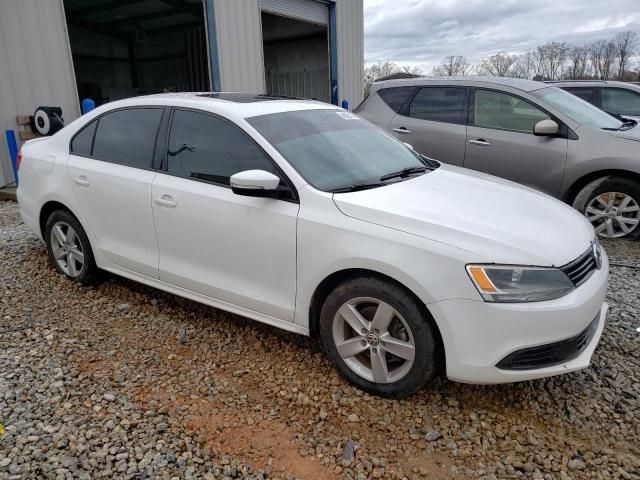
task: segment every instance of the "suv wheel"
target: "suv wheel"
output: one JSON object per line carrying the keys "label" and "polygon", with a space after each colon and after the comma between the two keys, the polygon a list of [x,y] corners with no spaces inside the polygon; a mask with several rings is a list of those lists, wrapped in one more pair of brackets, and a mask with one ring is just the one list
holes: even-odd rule
{"label": "suv wheel", "polygon": [[640,184],[633,180],[616,176],[607,176],[595,180],[588,184],[579,192],[574,201],[573,206],[587,217],[594,227],[595,231],[601,236],[609,238],[617,238],[634,239],[640,237]]}
{"label": "suv wheel", "polygon": [[436,343],[430,320],[425,315],[424,310],[412,296],[399,286],[376,278],[365,277],[351,280],[337,287],[326,299],[320,314],[320,336],[327,355],[343,376],[360,388],[372,394],[394,398],[402,398],[419,390],[434,376],[436,364]]}
{"label": "suv wheel", "polygon": [[45,232],[45,239],[49,258],[56,270],[73,280],[85,285],[94,283],[98,271],[87,235],[77,219],[69,211],[57,210],[50,215],[47,221]]}

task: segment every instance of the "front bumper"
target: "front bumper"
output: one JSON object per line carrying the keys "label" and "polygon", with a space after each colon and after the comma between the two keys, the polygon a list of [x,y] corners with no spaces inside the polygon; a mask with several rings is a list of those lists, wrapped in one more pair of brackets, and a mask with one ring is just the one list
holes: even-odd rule
{"label": "front bumper", "polygon": [[[579,370],[588,366],[603,331],[608,306],[605,302],[609,267],[607,257],[604,253],[602,268],[594,272],[586,282],[564,297],[550,301],[526,303],[492,303],[462,299],[455,299],[432,303],[428,307],[438,325],[444,343],[447,376],[453,380],[468,383],[484,384],[505,383],[546,377]],[[509,369],[497,367],[501,361],[519,351],[526,349],[574,339],[587,330],[591,322],[595,324],[589,340],[573,355],[550,366],[528,369]]]}

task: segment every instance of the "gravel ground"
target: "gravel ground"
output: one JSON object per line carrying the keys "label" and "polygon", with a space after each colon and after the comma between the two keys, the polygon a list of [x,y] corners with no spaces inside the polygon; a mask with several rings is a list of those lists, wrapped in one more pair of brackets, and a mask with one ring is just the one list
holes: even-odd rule
{"label": "gravel ground", "polygon": [[0,479],[37,478],[137,478],[141,479],[236,478],[336,479],[343,478],[532,478],[537,479],[640,478],[640,336],[634,329],[640,325],[640,243],[620,242],[606,244],[612,261],[609,320],[591,367],[585,371],[545,380],[493,387],[460,385],[439,377],[429,388],[404,401],[383,400],[363,393],[344,382],[324,357],[315,341],[283,332],[110,275],[95,288],[83,288],[64,279],[49,266],[43,245],[21,224],[15,202],[0,202],[0,421],[6,431],[0,438]]}

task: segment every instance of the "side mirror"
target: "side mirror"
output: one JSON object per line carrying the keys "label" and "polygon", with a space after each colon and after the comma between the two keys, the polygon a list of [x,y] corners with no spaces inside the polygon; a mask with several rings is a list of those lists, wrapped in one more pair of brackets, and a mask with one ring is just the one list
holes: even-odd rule
{"label": "side mirror", "polygon": [[559,126],[555,121],[548,119],[537,122],[535,125],[533,131],[534,135],[539,136],[553,136],[558,134],[559,130]]}
{"label": "side mirror", "polygon": [[230,183],[233,193],[238,195],[260,197],[279,197],[281,192],[278,188],[280,181],[279,177],[269,172],[262,170],[247,170],[236,173],[230,177]]}

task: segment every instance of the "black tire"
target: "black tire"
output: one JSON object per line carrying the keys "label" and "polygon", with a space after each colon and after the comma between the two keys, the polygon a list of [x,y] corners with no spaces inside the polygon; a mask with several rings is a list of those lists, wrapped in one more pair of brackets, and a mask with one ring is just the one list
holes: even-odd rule
{"label": "black tire", "polygon": [[[631,197],[640,206],[640,183],[633,179],[613,175],[609,175],[596,179],[584,186],[576,196],[573,202],[573,207],[586,216],[586,210],[592,200],[601,195],[611,192],[618,192]],[[633,230],[617,238],[632,239],[636,239],[640,238],[640,222]]]}
{"label": "black tire", "polygon": [[[90,243],[85,231],[77,219],[69,212],[65,210],[56,210],[48,217],[45,229],[45,241],[49,258],[55,269],[66,277],[83,285],[93,285],[97,280],[99,271],[97,266],[96,266]],[[61,222],[72,227],[75,232],[84,260],[81,268],[73,275],[65,271],[59,264],[54,255],[53,237],[53,227]]]}
{"label": "black tire", "polygon": [[[404,398],[423,388],[434,375],[438,365],[438,354],[435,329],[433,321],[420,303],[408,292],[397,284],[373,277],[360,277],[345,282],[337,287],[330,293],[321,309],[319,331],[322,344],[328,357],[346,379],[361,389],[371,394],[388,398]],[[415,347],[415,354],[412,365],[405,375],[390,383],[377,383],[367,379],[357,373],[349,366],[338,352],[334,338],[333,324],[339,309],[348,302],[361,297],[366,297],[382,301],[392,307],[402,318],[410,331]],[[366,350],[372,350],[368,344]],[[372,355],[367,351],[364,355]],[[385,345],[381,340],[380,345]]]}

